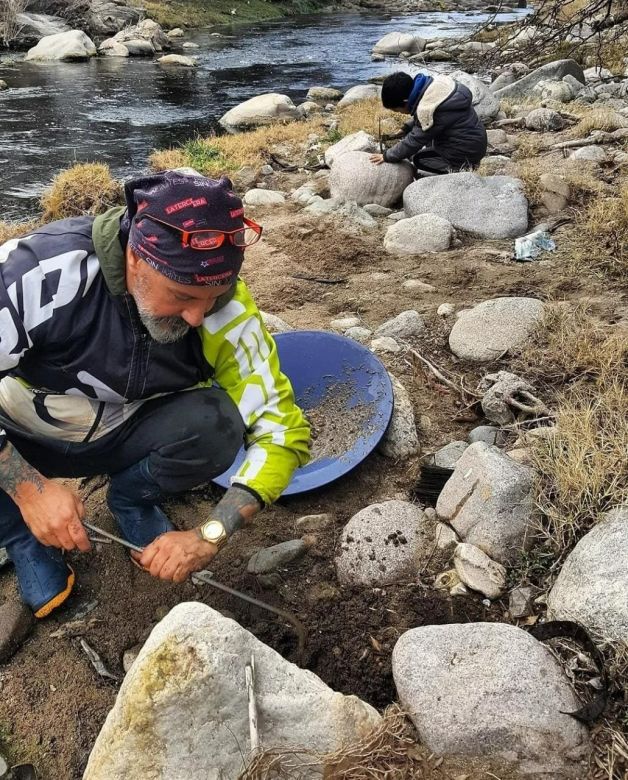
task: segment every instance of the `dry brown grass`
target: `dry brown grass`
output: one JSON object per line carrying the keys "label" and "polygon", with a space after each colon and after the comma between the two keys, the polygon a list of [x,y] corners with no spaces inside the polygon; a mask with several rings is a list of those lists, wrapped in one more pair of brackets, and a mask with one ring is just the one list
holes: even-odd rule
{"label": "dry brown grass", "polygon": [[590,200],[578,215],[576,223],[578,230],[574,258],[577,264],[595,269],[606,277],[625,280],[628,272],[628,184],[623,184],[612,194],[602,193]]}
{"label": "dry brown grass", "polygon": [[571,131],[572,138],[583,138],[589,135],[592,131],[597,130],[611,132],[621,128],[628,127],[628,118],[611,108],[605,107],[601,107],[586,111],[578,123]]}
{"label": "dry brown grass", "polygon": [[15,222],[0,221],[0,245],[11,239],[24,235],[36,228],[40,224],[39,220],[28,220],[30,221]]}
{"label": "dry brown grass", "polygon": [[309,750],[295,751],[273,749],[263,751],[255,757],[247,768],[240,776],[239,780],[277,780],[319,775],[322,780],[379,780],[407,780],[412,777],[418,780],[428,776],[423,773],[415,754],[420,751],[417,745],[408,735],[408,721],[400,709],[393,705],[387,709],[380,724],[361,740],[332,754],[321,755]]}
{"label": "dry brown grass", "polygon": [[517,148],[511,158],[518,161],[532,158],[536,159],[545,146],[545,143],[539,134],[530,133],[520,134],[517,140]]}
{"label": "dry brown grass", "polygon": [[407,116],[384,109],[379,98],[375,98],[351,104],[340,111],[340,117],[339,130],[341,135],[345,136],[362,130],[373,135],[377,138],[379,129],[379,120],[381,119],[383,133],[390,133],[401,128]]}
{"label": "dry brown grass", "polygon": [[515,370],[524,371],[533,384],[545,385],[549,387],[564,388],[583,380],[589,380],[607,385],[616,377],[624,375],[628,380],[628,339],[614,327],[591,317],[584,305],[574,306],[567,303],[546,304],[546,312],[543,322],[518,356]]}
{"label": "dry brown grass", "polygon": [[232,173],[244,166],[258,167],[266,163],[274,146],[292,147],[298,154],[302,153],[311,134],[319,135],[323,149],[346,135],[363,130],[377,137],[379,130],[379,119],[382,118],[382,133],[390,133],[400,128],[403,121],[402,116],[383,109],[378,98],[352,104],[340,112],[338,132],[329,134],[325,127],[323,115],[316,115],[305,121],[272,124],[250,131],[231,135],[213,136],[191,140],[179,148],[154,151],[149,158],[153,170],[163,170],[189,165],[205,175],[214,176]]}
{"label": "dry brown grass", "polygon": [[455,778],[509,780],[518,780],[520,775],[500,761],[480,758],[453,758],[444,760],[416,741],[413,728],[403,711],[396,705],[392,705],[384,711],[381,723],[362,739],[331,754],[323,754],[308,750],[265,750],[252,760],[246,770],[241,773],[238,780],[297,780],[318,777],[322,780],[451,780]]}
{"label": "dry brown grass", "polygon": [[82,215],[95,215],[103,212],[112,206],[123,203],[123,190],[121,184],[112,177],[108,166],[100,163],[76,164],[75,166],[63,171],[54,178],[51,186],[41,199],[41,205],[44,210],[43,221],[47,222]]}
{"label": "dry brown grass", "polygon": [[563,177],[569,185],[571,192],[571,202],[581,204],[591,195],[602,193],[608,189],[600,180],[596,174],[596,167],[594,163],[566,159],[560,154],[540,157],[528,157],[517,161],[517,175],[524,183],[524,187],[528,200],[534,205],[538,205],[541,200],[542,188],[540,184],[540,178],[542,174],[550,172]]}
{"label": "dry brown grass", "polygon": [[602,513],[628,499],[628,424],[628,340],[625,332],[594,320],[581,308],[572,308],[566,305],[549,306],[544,323],[521,354],[516,368],[544,389],[544,397],[549,398],[554,390],[557,435],[534,442],[533,459],[539,473],[538,502],[543,516],[546,545],[554,554],[554,569],[560,563],[583,534],[600,519]]}
{"label": "dry brown grass", "polygon": [[557,558],[561,560],[587,530],[599,520],[603,512],[628,500],[628,428],[626,421],[628,410],[628,385],[618,379],[605,385],[597,383],[592,387],[579,387],[565,394],[559,401],[557,408],[557,433],[536,445],[533,450],[533,460],[541,476],[538,502],[545,518],[548,543],[555,549]]}
{"label": "dry brown grass", "polygon": [[181,149],[165,149],[161,150],[156,150],[151,153],[149,157],[149,162],[152,169],[158,171],[169,170],[184,167],[188,164],[185,152]]}
{"label": "dry brown grass", "polygon": [[279,144],[302,148],[306,143],[309,135],[313,133],[323,134],[322,117],[318,116],[306,122],[279,123],[236,134],[193,139],[177,149],[154,151],[150,157],[151,168],[161,170],[185,166],[191,166],[204,175],[215,177],[224,174],[228,174],[244,166],[259,167],[268,161],[268,157],[273,147]]}

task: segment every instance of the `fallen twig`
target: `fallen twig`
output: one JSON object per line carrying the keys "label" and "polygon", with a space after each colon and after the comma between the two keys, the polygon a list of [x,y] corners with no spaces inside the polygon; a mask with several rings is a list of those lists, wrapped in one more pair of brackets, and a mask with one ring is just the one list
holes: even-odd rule
{"label": "fallen twig", "polygon": [[408,351],[430,369],[430,370],[439,381],[452,389],[460,395],[466,403],[468,396],[478,399],[482,399],[482,396],[465,388],[461,377],[460,380],[460,386],[445,377],[441,369],[437,368],[432,362],[423,356],[416,350],[408,346]]}

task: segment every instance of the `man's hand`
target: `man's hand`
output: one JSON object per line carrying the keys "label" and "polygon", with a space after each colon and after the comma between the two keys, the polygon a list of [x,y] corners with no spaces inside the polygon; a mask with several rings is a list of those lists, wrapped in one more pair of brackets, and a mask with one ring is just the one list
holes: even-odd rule
{"label": "man's hand", "polygon": [[384,155],[382,154],[372,154],[370,157],[371,164],[372,163],[376,165],[380,165],[384,163],[385,162]]}
{"label": "man's hand", "polygon": [[13,498],[21,512],[24,521],[33,534],[42,544],[66,550],[78,549],[83,552],[89,551],[91,546],[82,522],[85,512],[83,502],[72,490],[60,483],[42,477],[39,483],[23,482],[19,485]]}
{"label": "man's hand", "polygon": [[154,577],[179,583],[184,582],[192,573],[206,568],[217,552],[216,546],[202,539],[196,530],[174,531],[162,534],[143,550],[142,554],[132,552],[133,558]]}
{"label": "man's hand", "polygon": [[36,538],[45,545],[67,550],[78,549],[87,553],[91,548],[90,543],[81,521],[85,513],[82,501],[73,491],[60,483],[47,479],[24,459],[10,442],[6,442],[0,451],[0,486],[16,503],[26,524]]}

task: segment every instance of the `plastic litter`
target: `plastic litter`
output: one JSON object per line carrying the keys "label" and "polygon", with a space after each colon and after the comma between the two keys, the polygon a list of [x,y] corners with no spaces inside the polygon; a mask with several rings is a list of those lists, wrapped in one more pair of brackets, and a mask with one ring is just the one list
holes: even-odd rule
{"label": "plastic litter", "polygon": [[547,230],[537,230],[522,237],[515,239],[515,260],[522,262],[530,262],[536,260],[541,253],[545,251],[556,251],[556,245]]}

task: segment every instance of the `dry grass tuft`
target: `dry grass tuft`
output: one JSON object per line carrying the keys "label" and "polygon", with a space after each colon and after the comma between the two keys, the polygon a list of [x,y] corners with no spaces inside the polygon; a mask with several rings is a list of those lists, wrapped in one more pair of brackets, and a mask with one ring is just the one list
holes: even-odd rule
{"label": "dry grass tuft", "polygon": [[258,167],[266,163],[273,147],[279,145],[297,147],[304,147],[310,134],[323,132],[322,117],[316,117],[306,122],[300,122],[273,124],[250,131],[236,134],[193,139],[178,149],[155,151],[150,157],[151,167],[156,170],[185,166],[190,166],[205,175],[214,177],[230,173],[244,166]]}
{"label": "dry grass tuft", "polygon": [[625,422],[628,411],[628,384],[619,380],[605,384],[595,383],[594,387],[580,387],[565,394],[559,402],[557,410],[557,434],[537,443],[533,449],[533,460],[541,476],[538,502],[545,519],[548,544],[555,549],[558,560],[562,560],[586,531],[600,519],[602,513],[628,500],[628,427]]}
{"label": "dry grass tuft", "polygon": [[517,142],[517,149],[513,154],[512,159],[517,161],[532,158],[537,158],[544,147],[544,142],[538,134],[529,133],[520,135]]}
{"label": "dry grass tuft", "polygon": [[12,239],[26,234],[35,229],[40,223],[38,220],[29,220],[31,221],[17,222],[0,221],[0,245]]}
{"label": "dry grass tuft", "polygon": [[151,168],[156,171],[170,170],[187,166],[187,161],[185,153],[182,149],[164,149],[162,150],[156,150],[151,153],[149,160]]}
{"label": "dry grass tuft", "polygon": [[611,108],[600,107],[587,111],[582,117],[576,126],[572,129],[571,134],[573,138],[583,138],[589,135],[592,131],[597,130],[611,132],[628,126],[628,118]]}
{"label": "dry grass tuft", "polygon": [[593,194],[599,194],[607,189],[597,176],[595,164],[566,159],[558,154],[554,156],[542,157],[528,157],[517,162],[517,175],[524,183],[524,190],[529,201],[534,205],[539,205],[541,201],[542,189],[540,182],[541,175],[549,172],[563,177],[570,187],[571,193],[571,201],[575,203],[581,203]]}
{"label": "dry grass tuft", "polygon": [[381,723],[359,742],[345,747],[332,754],[320,754],[307,750],[267,750],[260,753],[240,776],[238,780],[296,780],[296,778],[320,776],[321,780],[413,780],[443,780],[447,777],[434,766],[435,758],[413,740],[410,735],[409,724],[404,714],[398,706],[392,704],[384,713]]}
{"label": "dry grass tuft", "polygon": [[612,195],[604,193],[590,200],[585,207],[578,215],[576,222],[580,240],[576,243],[575,258],[578,263],[597,270],[610,278],[625,279],[628,272],[628,184],[624,184]]}
{"label": "dry grass tuft", "polygon": [[589,380],[606,385],[624,374],[628,380],[628,339],[613,327],[592,318],[583,305],[575,306],[565,303],[546,304],[546,312],[543,322],[520,353],[514,370],[524,372],[533,384],[564,388],[582,380]]}
{"label": "dry grass tuft", "polygon": [[112,206],[123,203],[123,190],[121,184],[114,180],[107,165],[96,163],[76,164],[55,177],[50,188],[41,199],[41,205],[44,210],[43,221],[47,222],[85,214],[94,215],[102,213]]}
{"label": "dry grass tuft", "polygon": [[374,98],[367,100],[359,101],[348,106],[340,111],[340,117],[339,130],[342,137],[363,130],[378,138],[379,122],[381,118],[382,133],[392,133],[401,128],[407,116],[384,109],[379,98]]}
{"label": "dry grass tuft", "polygon": [[590,318],[584,309],[558,305],[549,307],[544,323],[521,354],[516,369],[544,388],[544,397],[549,398],[554,387],[557,432],[554,436],[534,441],[533,460],[539,473],[538,502],[544,518],[543,534],[546,538],[546,546],[554,552],[554,569],[560,563],[583,534],[600,519],[602,513],[628,499],[628,424],[628,340],[625,333]]}

